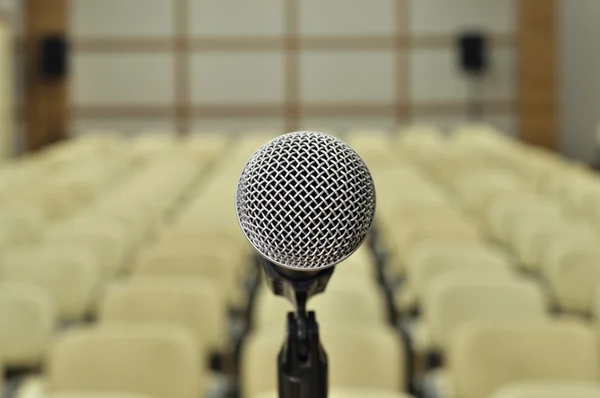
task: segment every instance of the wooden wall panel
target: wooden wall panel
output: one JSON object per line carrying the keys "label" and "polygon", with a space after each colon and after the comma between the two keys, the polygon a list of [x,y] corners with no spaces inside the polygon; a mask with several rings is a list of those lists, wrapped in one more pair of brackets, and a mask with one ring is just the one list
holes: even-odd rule
{"label": "wooden wall panel", "polygon": [[517,44],[519,54],[518,71],[519,125],[520,135],[523,141],[552,149],[556,148],[557,134],[557,51],[558,33],[557,24],[558,0],[519,0]]}
{"label": "wooden wall panel", "polygon": [[26,105],[25,114],[27,126],[28,146],[29,150],[35,150],[68,136],[69,116],[68,84],[66,79],[51,80],[43,77],[40,72],[38,47],[41,38],[48,34],[67,35],[69,0],[26,0],[25,5],[25,44],[26,52],[25,56],[26,78]]}

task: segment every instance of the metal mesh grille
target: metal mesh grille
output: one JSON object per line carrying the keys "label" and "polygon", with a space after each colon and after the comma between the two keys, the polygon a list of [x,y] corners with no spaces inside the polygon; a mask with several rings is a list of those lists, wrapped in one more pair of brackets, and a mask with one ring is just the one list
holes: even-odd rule
{"label": "metal mesh grille", "polygon": [[280,136],[261,147],[250,159],[243,170],[238,183],[236,198],[236,209],[241,228],[252,245],[267,259],[279,265],[294,269],[317,269],[332,266],[345,259],[361,245],[371,225],[375,210],[375,191],[372,178],[363,160],[346,144],[337,138],[317,132],[296,132]]}

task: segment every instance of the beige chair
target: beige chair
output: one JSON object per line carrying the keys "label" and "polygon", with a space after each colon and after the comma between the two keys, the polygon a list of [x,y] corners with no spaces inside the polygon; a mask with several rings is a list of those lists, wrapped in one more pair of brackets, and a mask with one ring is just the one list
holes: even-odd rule
{"label": "beige chair", "polygon": [[0,283],[0,343],[1,362],[7,368],[34,368],[40,365],[45,352],[51,341],[53,332],[57,322],[56,312],[50,296],[43,290],[33,285],[14,283]]}
{"label": "beige chair", "polygon": [[80,319],[87,315],[95,296],[98,279],[97,266],[88,251],[72,247],[56,246],[30,246],[10,251],[0,257],[0,280],[8,282],[15,282],[32,284],[44,290],[53,298],[60,320],[71,320]]}
{"label": "beige chair", "polygon": [[422,314],[422,323],[418,324],[417,331],[414,340],[419,351],[438,351],[444,354],[453,335],[460,327],[469,323],[481,321],[512,321],[543,320],[547,318],[547,303],[543,292],[539,286],[532,282],[526,280],[514,278],[498,278],[492,275],[454,272],[436,277],[429,285],[423,296],[421,304]]}
{"label": "beige chair", "polygon": [[[471,223],[465,221],[457,222],[454,218],[451,220],[436,219],[434,215],[430,219],[422,219],[411,225],[404,225],[402,229],[392,231],[389,235],[390,244],[392,248],[392,252],[404,263],[408,264],[415,251],[422,245],[432,241],[438,241],[442,240],[459,242],[473,242],[482,240],[478,227]],[[405,271],[400,268],[399,272]]]}
{"label": "beige chair", "polygon": [[559,203],[550,199],[543,199],[535,194],[531,194],[519,192],[500,195],[493,200],[488,208],[487,217],[488,225],[493,237],[501,242],[508,242],[517,228],[518,223],[522,223],[534,219],[541,219],[545,220],[554,219],[559,220],[563,217],[561,208]]}
{"label": "beige chair", "polygon": [[[120,241],[118,248],[123,246],[125,251],[125,255],[131,254],[131,251],[137,248],[138,241],[135,235],[137,232],[124,222],[115,217],[108,216],[99,212],[95,212],[92,207],[89,211],[83,212],[61,223],[57,229],[60,231],[60,234],[73,233],[76,231],[98,231],[99,235],[119,236]],[[118,249],[111,249],[118,252]]]}
{"label": "beige chair", "polygon": [[11,244],[33,244],[41,241],[43,236],[46,225],[40,210],[34,207],[20,206],[12,206],[14,207],[0,210],[0,224],[6,227],[8,234],[8,242]]}
{"label": "beige chair", "polygon": [[208,227],[206,226],[195,231],[169,230],[161,235],[160,238],[148,252],[152,254],[159,254],[163,256],[203,256],[207,255],[219,258],[222,262],[226,262],[230,266],[235,267],[238,274],[242,277],[246,275],[250,261],[251,247],[243,236],[244,241],[240,242],[239,237],[232,235],[231,231],[214,226]]}
{"label": "beige chair", "polygon": [[570,222],[565,224],[555,231],[551,231],[539,237],[538,242],[540,253],[538,260],[539,267],[538,270],[542,273],[546,273],[553,263],[556,263],[569,247],[596,247],[600,241],[600,236],[596,231],[593,226],[585,222]]}
{"label": "beige chair", "polygon": [[407,283],[406,287],[397,294],[397,304],[402,308],[410,307],[420,301],[430,282],[436,277],[447,273],[460,272],[484,273],[507,277],[511,275],[511,263],[509,258],[501,252],[491,246],[487,246],[481,242],[460,242],[437,239],[421,245],[414,249],[412,254],[407,261],[406,273]]}
{"label": "beige chair", "polygon": [[95,203],[89,210],[93,212],[95,218],[103,219],[119,225],[128,233],[135,245],[145,241],[155,232],[155,229],[159,222],[157,215],[151,213],[147,205],[134,203],[133,201],[117,197],[112,198],[104,198],[100,201]]}
{"label": "beige chair", "polygon": [[485,214],[488,206],[495,197],[504,193],[518,191],[522,190],[520,183],[516,177],[506,172],[476,168],[475,171],[464,173],[462,169],[453,185],[458,192],[465,207],[470,210],[473,214],[480,215]]}
{"label": "beige chair", "polygon": [[46,398],[154,398],[150,396],[135,393],[123,392],[98,392],[80,391],[75,392],[71,392],[53,393],[43,397]]}
{"label": "beige chair", "polygon": [[198,349],[191,335],[177,327],[158,326],[130,327],[103,326],[97,328],[75,329],[63,334],[52,349],[49,355],[47,377],[47,389],[50,394],[83,391],[106,393],[118,391],[144,395],[154,398],[198,398],[205,386],[201,364],[197,355]]}
{"label": "beige chair", "polygon": [[182,253],[169,249],[165,250],[158,248],[155,250],[151,250],[141,255],[134,270],[134,277],[140,275],[187,276],[191,276],[211,279],[226,296],[230,306],[238,308],[245,304],[244,300],[245,298],[242,289],[237,266],[231,262],[224,259],[222,255],[207,253],[201,250],[194,252],[189,251]]}
{"label": "beige chair", "polygon": [[[334,274],[327,287],[326,293],[318,295],[311,299],[308,304],[308,309],[316,311],[316,315],[319,323],[325,325],[343,323],[357,323],[382,324],[386,322],[386,306],[380,291],[375,287],[364,283],[364,281],[356,280],[353,285],[336,284],[332,282],[338,280]],[[256,298],[253,323],[255,328],[284,328],[286,315],[289,311],[293,311],[293,307],[286,298],[275,296],[268,288],[263,286],[259,291]]]}
{"label": "beige chair", "polygon": [[380,292],[373,290],[372,294],[367,294],[365,289],[362,291],[355,286],[346,286],[334,287],[328,286],[326,293],[314,297],[309,303],[309,308],[315,311],[320,323],[324,325],[338,323],[385,324],[387,320],[386,305]]}
{"label": "beige chair", "polygon": [[[405,353],[399,337],[393,329],[382,325],[363,325],[357,324],[349,327],[345,324],[331,324],[320,328],[321,340],[329,360],[329,384],[332,390],[339,388],[359,388],[401,391],[406,387]],[[250,335],[242,352],[241,369],[242,397],[247,398],[277,390],[277,381],[276,358],[282,344],[284,335],[281,329],[265,329],[256,331]]]}
{"label": "beige chair", "polygon": [[346,286],[351,285],[366,289],[371,288],[377,289],[378,287],[375,277],[376,277],[376,270],[374,265],[360,263],[351,261],[352,257],[351,256],[350,261],[347,260],[337,266],[328,286]]}
{"label": "beige chair", "polygon": [[397,148],[402,152],[400,153],[414,158],[418,158],[424,154],[429,153],[437,149],[443,148],[445,144],[445,137],[443,131],[435,126],[427,125],[412,125],[401,128],[397,132]]}
{"label": "beige chair", "polygon": [[250,247],[242,233],[239,229],[232,229],[224,227],[219,228],[215,225],[206,226],[201,223],[197,225],[188,220],[184,219],[187,223],[182,225],[167,225],[162,228],[159,245],[163,246],[170,245],[188,245],[192,247],[200,245],[202,247],[210,248],[210,243],[219,243],[219,250],[223,245],[237,251],[248,251]]}
{"label": "beige chair", "polygon": [[562,242],[563,244],[557,243],[551,250],[543,267],[543,272],[549,284],[551,296],[555,302],[562,310],[580,313],[588,313],[592,305],[594,293],[600,279],[600,264],[598,260],[600,256],[600,248],[597,243],[589,244],[582,242]]}
{"label": "beige chair", "polygon": [[386,215],[387,222],[393,225],[399,230],[406,229],[428,223],[435,223],[435,219],[440,224],[447,224],[449,225],[456,224],[460,225],[471,222],[471,220],[455,208],[450,205],[446,199],[443,204],[438,205],[431,203],[424,202],[414,203],[408,203],[396,205]]}
{"label": "beige chair", "polygon": [[600,398],[600,384],[596,382],[595,383],[575,382],[558,382],[549,381],[545,382],[525,382],[514,384],[501,388],[490,396],[490,398]]}
{"label": "beige chair", "polygon": [[467,325],[456,333],[449,350],[448,373],[452,393],[445,395],[463,398],[485,398],[501,387],[517,382],[533,380],[541,381],[588,382],[597,382],[599,369],[596,337],[592,331],[582,324],[571,322],[545,322],[478,323]]}
{"label": "beige chair", "polygon": [[583,168],[575,166],[571,168],[570,172],[564,180],[561,191],[558,192],[559,196],[571,214],[577,217],[586,218],[593,216],[600,196],[600,185],[596,173],[585,165]]}
{"label": "beige chair", "polygon": [[[331,398],[412,398],[412,395],[404,393],[382,389],[360,388],[351,388],[349,389],[339,388],[328,391],[328,397]],[[278,398],[278,394],[275,392],[270,393],[261,394],[251,398]],[[595,398],[594,396],[589,398]]]}
{"label": "beige chair", "polygon": [[128,283],[115,283],[108,288],[100,305],[99,316],[101,324],[144,324],[161,323],[177,325],[186,329],[194,336],[202,353],[206,354],[207,348],[217,351],[222,349],[227,342],[227,314],[226,309],[217,289],[210,281],[197,278],[181,278],[157,277],[155,278],[141,278]]}
{"label": "beige chair", "polygon": [[126,245],[127,241],[124,232],[118,229],[102,227],[102,225],[97,225],[92,228],[69,224],[57,226],[48,230],[45,236],[45,243],[50,246],[55,245],[71,245],[74,247],[86,248],[94,257],[101,277],[107,280],[114,278],[122,269],[128,249]]}
{"label": "beige chair", "polygon": [[[285,319],[288,312],[293,311],[293,305],[284,297],[275,296],[266,286],[262,286],[258,292],[255,300],[253,312],[253,328],[256,330],[267,328],[276,328],[283,332],[286,323]],[[319,318],[317,313],[317,320]]]}
{"label": "beige chair", "polygon": [[191,134],[187,135],[183,144],[187,148],[200,156],[204,158],[212,159],[217,155],[222,154],[228,143],[231,143],[231,135],[225,131],[202,131],[200,132],[194,132]]}
{"label": "beige chair", "polygon": [[551,218],[530,219],[524,222],[518,224],[509,240],[509,245],[516,254],[520,261],[520,265],[531,271],[540,272],[545,256],[558,241],[566,239],[571,240],[587,240],[594,239],[595,234],[591,226],[581,223],[563,219]]}

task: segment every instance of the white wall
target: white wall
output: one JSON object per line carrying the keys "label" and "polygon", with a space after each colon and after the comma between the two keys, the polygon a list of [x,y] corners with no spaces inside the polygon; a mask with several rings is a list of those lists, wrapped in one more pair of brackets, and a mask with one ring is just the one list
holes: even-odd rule
{"label": "white wall", "polygon": [[560,27],[560,39],[563,51],[558,53],[561,90],[560,105],[562,119],[560,129],[560,150],[569,156],[588,161],[595,160],[595,135],[596,127],[600,120],[600,47],[597,42],[600,37],[600,0],[563,0],[561,6]]}
{"label": "white wall", "polygon": [[[305,105],[370,104],[390,109],[397,99],[398,90],[402,90],[400,101],[416,106],[459,105],[466,103],[466,82],[457,69],[452,39],[461,29],[482,28],[496,35],[512,35],[515,28],[515,0],[411,0],[410,14],[397,25],[394,17],[396,0],[300,0],[299,5],[299,35],[306,39],[329,37],[344,38],[363,37],[391,38],[398,32],[410,32],[417,39],[428,38],[441,39],[448,45],[412,48],[396,56],[393,48],[371,49],[303,50],[299,57],[299,81],[300,101]],[[119,51],[76,51],[72,57],[71,100],[76,109],[108,106],[131,107],[168,107],[174,100],[176,68],[170,52],[136,50],[130,53]],[[279,106],[285,101],[285,59],[281,49],[255,51],[197,51],[190,55],[190,99],[192,107]],[[157,39],[169,40],[175,32],[173,0],[74,0],[71,15],[71,33],[75,39],[111,40],[116,38]],[[236,37],[255,37],[280,40],[284,37],[283,0],[190,0],[189,24],[192,38],[208,40]],[[511,44],[493,48],[491,55],[493,67],[485,88],[486,98],[492,102],[515,100],[515,53]],[[396,122],[393,110],[372,115],[304,116],[300,121],[300,128],[341,129],[356,127],[393,128]],[[75,132],[96,128],[114,128],[133,132],[155,126],[159,129],[174,130],[172,117],[157,115],[151,118],[100,118],[74,115],[73,127]],[[191,129],[235,129],[265,127],[280,130],[284,128],[283,116],[245,117],[221,117],[195,118],[191,121]],[[464,120],[463,113],[421,112],[415,118],[417,122],[429,121],[447,126]],[[490,120],[511,133],[515,133],[515,114],[509,113],[491,116]],[[410,74],[396,73],[401,68],[410,68]]]}

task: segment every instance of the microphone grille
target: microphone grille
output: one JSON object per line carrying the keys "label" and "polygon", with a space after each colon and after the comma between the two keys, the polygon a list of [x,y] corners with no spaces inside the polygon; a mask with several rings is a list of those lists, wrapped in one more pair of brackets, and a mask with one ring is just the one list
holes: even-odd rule
{"label": "microphone grille", "polygon": [[376,200],[374,184],[368,168],[358,154],[344,142],[336,138],[322,133],[305,131],[286,134],[273,139],[261,147],[249,160],[241,173],[236,192],[236,210],[241,229],[251,244],[263,257],[280,266],[298,270],[316,270],[333,266],[351,255],[364,241],[374,218]]}

